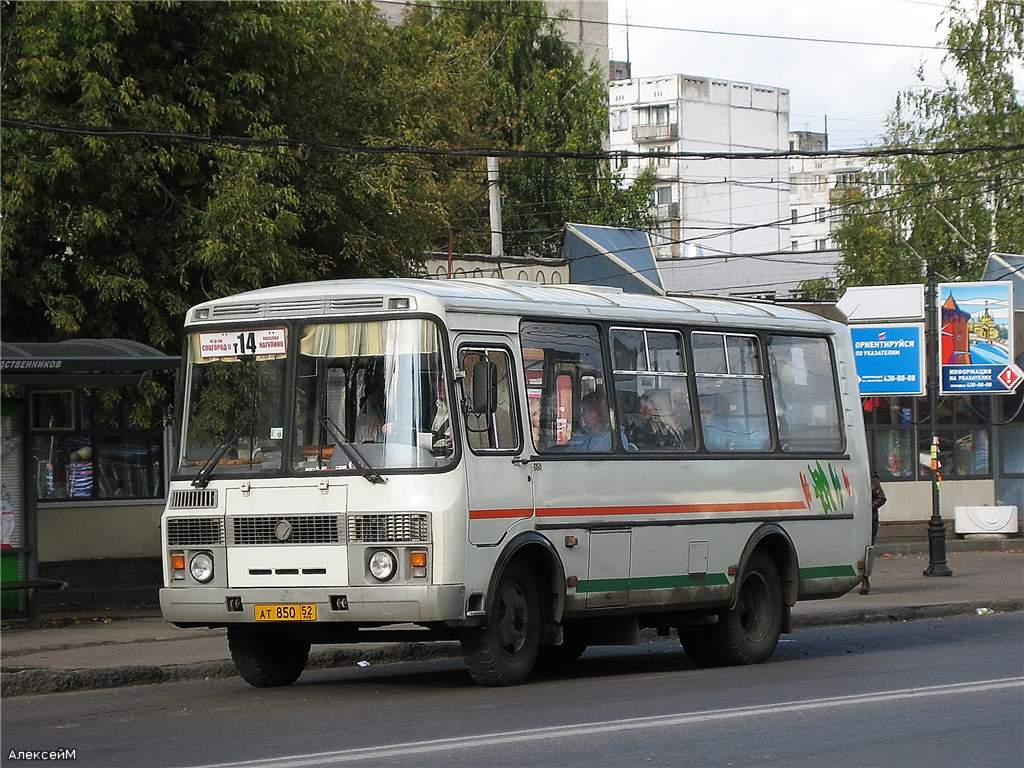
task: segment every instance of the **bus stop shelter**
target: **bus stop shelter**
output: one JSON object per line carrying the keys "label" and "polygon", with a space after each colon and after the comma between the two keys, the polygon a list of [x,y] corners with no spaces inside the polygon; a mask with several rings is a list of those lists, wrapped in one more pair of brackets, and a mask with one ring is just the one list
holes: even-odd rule
{"label": "bus stop shelter", "polygon": [[[142,343],[121,339],[80,339],[51,343],[0,343],[0,370],[6,394],[13,385],[15,395],[3,397],[1,426],[2,438],[2,536],[0,540],[0,584],[2,588],[4,614],[26,611],[33,620],[37,609],[36,590],[64,587],[60,580],[40,578],[38,508],[41,482],[53,484],[52,474],[43,478],[33,442],[73,433],[81,427],[75,414],[83,392],[100,389],[137,388],[144,379],[159,371],[177,370],[180,357],[167,355]],[[80,458],[59,468],[67,497],[82,496],[84,491],[91,491],[95,460],[92,447],[87,452],[79,450]],[[162,477],[157,487],[163,489]]]}

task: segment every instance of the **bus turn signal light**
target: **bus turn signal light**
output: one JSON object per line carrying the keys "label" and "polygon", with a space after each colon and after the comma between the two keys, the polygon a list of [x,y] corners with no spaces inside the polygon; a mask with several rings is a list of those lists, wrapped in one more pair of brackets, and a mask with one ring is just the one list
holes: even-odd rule
{"label": "bus turn signal light", "polygon": [[413,551],[409,553],[409,566],[415,568],[425,568],[427,564],[427,553],[424,551]]}

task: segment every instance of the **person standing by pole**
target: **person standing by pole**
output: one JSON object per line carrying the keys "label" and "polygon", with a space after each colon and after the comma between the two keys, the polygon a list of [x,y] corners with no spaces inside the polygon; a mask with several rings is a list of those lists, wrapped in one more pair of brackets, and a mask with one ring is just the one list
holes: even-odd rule
{"label": "person standing by pole", "polygon": [[[879,527],[879,509],[884,506],[887,500],[886,495],[883,490],[877,473],[872,471],[870,480],[871,486],[872,521],[871,538],[871,544],[874,545],[876,540]],[[866,595],[870,593],[870,583],[867,573],[869,569],[865,567],[865,574],[863,578],[859,594]]]}

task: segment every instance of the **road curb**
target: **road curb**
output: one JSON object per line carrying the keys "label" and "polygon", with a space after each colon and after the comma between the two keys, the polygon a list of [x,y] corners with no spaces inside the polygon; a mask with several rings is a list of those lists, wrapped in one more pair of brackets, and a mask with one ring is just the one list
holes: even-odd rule
{"label": "road curb", "polygon": [[[48,669],[25,669],[0,673],[0,698],[68,692],[237,676],[236,669],[230,659],[183,665],[139,665],[107,668],[62,670]],[[306,669],[321,669],[354,666],[360,661],[376,664],[455,657],[462,654],[457,642],[448,641],[428,643],[402,643],[383,647],[312,651]]]}
{"label": "road curb", "polygon": [[[25,669],[0,673],[0,698],[70,692],[192,680],[231,677],[237,674],[232,662],[227,660],[181,665],[148,665],[93,669],[56,670],[50,669]],[[1024,611],[1024,599],[961,602],[930,605],[848,610],[792,617],[794,629],[828,626],[910,621],[976,613],[982,607],[998,613]],[[461,652],[458,642],[446,641],[429,643],[399,643],[392,646],[311,651],[307,669],[322,669],[354,666],[361,661],[377,664],[459,657]],[[657,639],[653,629],[644,633],[646,640]]]}
{"label": "road curb", "polygon": [[970,614],[984,608],[997,613],[1004,613],[1024,610],[1024,599],[1013,598],[1009,599],[970,601],[914,606],[906,606],[841,610],[805,615],[793,615],[792,624],[794,629],[835,625],[839,626],[843,625],[910,621]]}

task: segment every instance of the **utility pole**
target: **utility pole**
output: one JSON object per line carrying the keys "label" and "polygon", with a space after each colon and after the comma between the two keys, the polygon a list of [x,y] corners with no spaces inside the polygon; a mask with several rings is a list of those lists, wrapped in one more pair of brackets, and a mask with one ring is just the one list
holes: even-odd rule
{"label": "utility pole", "polygon": [[487,157],[487,179],[489,200],[491,246],[491,256],[504,257],[500,190],[498,170],[498,159],[494,157]]}
{"label": "utility pole", "polygon": [[937,399],[940,371],[940,333],[937,300],[937,283],[933,264],[930,258],[926,263],[926,300],[928,348],[926,376],[930,427],[932,432],[930,448],[932,483],[931,493],[932,511],[928,527],[929,557],[929,565],[923,572],[923,576],[951,576],[952,572],[946,562],[946,535],[944,523],[941,516],[939,492],[941,475],[938,457],[939,440],[937,434]]}

